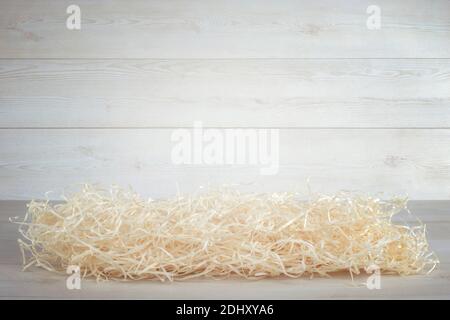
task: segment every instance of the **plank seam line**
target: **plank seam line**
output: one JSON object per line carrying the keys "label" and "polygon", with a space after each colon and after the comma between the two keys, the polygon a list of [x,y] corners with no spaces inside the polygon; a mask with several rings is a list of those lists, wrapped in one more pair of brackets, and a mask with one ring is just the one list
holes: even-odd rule
{"label": "plank seam line", "polygon": [[[264,129],[297,130],[326,130],[330,129],[335,130],[448,130],[450,127],[337,127],[333,126],[319,127],[285,127],[263,126],[265,127],[257,126],[250,126],[246,127],[240,126],[235,127],[225,126],[203,126],[202,129]],[[192,126],[177,126],[173,127],[155,126],[138,126],[134,127],[128,126],[109,126],[105,127],[0,127],[0,130],[80,130],[84,129],[89,130],[135,130],[162,129],[166,130],[171,129],[192,129]]]}
{"label": "plank seam line", "polygon": [[169,61],[219,61],[258,60],[265,60],[270,61],[281,60],[450,60],[450,57],[334,57],[326,58],[322,57],[316,58],[296,58],[292,57],[278,58],[269,57],[251,58],[131,58],[109,57],[88,58],[86,57],[71,57],[61,58],[57,57],[39,58],[31,58],[26,57],[22,58],[10,58],[4,57],[0,59],[1,60],[9,61],[18,60],[18,61],[25,60],[29,61],[32,60],[42,61],[47,60],[82,60],[91,61],[114,60],[131,61],[135,60],[162,61],[160,60]]}

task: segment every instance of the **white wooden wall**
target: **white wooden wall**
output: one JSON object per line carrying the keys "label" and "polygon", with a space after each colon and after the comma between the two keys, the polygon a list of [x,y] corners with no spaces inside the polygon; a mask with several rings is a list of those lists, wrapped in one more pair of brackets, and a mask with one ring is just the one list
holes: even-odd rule
{"label": "white wooden wall", "polygon": [[[363,192],[407,195],[414,199],[450,199],[450,0],[339,0],[128,0],[70,0],[0,0],[0,199],[26,199],[43,196],[46,191],[54,189],[56,198],[64,188],[87,182],[114,183],[132,187],[144,195],[157,197],[175,194],[177,182],[182,191],[192,191],[202,184],[243,183],[251,190],[305,190],[308,177],[313,190],[327,192],[349,189]],[[171,161],[171,132],[178,127],[190,127],[196,119],[209,127],[280,128],[280,171],[276,176],[260,176],[258,168],[250,166],[176,166]],[[66,28],[66,7],[74,3],[81,7],[81,31],[71,31]],[[381,8],[381,30],[368,30],[366,8],[373,3]]]}

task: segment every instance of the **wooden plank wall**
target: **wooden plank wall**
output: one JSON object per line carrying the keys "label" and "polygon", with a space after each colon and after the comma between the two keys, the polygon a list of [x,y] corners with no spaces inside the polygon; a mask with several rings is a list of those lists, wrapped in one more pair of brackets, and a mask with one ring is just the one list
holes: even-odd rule
{"label": "wooden plank wall", "polygon": [[[308,178],[314,191],[329,192],[347,189],[386,195],[408,195],[414,199],[450,199],[450,0],[383,0],[376,3],[381,9],[381,30],[369,30],[366,25],[368,6],[375,3],[362,0],[319,1],[293,0],[129,0],[74,1],[81,8],[81,30],[71,31],[66,28],[66,9],[73,1],[41,0],[0,0],[0,199],[26,199],[43,196],[46,191],[53,190],[55,199],[63,191],[85,182],[128,185],[147,196],[159,197],[175,194],[177,186],[186,193],[206,184],[241,183],[251,190],[305,190]],[[277,175],[261,176],[258,168],[251,166],[222,166],[176,165],[171,162],[171,133],[178,127],[191,127],[197,119],[207,127],[230,128],[280,128],[280,169]]]}

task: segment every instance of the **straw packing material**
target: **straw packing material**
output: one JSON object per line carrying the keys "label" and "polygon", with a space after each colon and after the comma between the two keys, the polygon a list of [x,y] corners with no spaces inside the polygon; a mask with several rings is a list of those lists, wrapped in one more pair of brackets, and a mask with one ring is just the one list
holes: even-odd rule
{"label": "straw packing material", "polygon": [[431,272],[439,262],[429,249],[424,225],[410,226],[393,223],[392,217],[407,207],[405,198],[385,201],[370,197],[343,193],[333,196],[317,195],[306,201],[300,200],[297,193],[281,193],[265,194],[241,193],[233,189],[223,188],[189,196],[178,196],[171,199],[145,200],[135,193],[115,187],[107,191],[87,184],[80,192],[66,198],[64,203],[52,204],[48,201],[30,201],[28,211],[19,228],[23,238],[18,240],[24,257],[24,269],[34,265],[56,272],[64,272],[69,265],[79,266],[83,276],[100,279],[135,280],[141,279],[158,280],[183,280],[199,277],[219,278],[240,277],[251,279],[282,276],[293,277],[321,275],[326,276],[333,272],[348,271],[351,275],[360,273],[373,265],[377,265],[382,273],[405,275]]}

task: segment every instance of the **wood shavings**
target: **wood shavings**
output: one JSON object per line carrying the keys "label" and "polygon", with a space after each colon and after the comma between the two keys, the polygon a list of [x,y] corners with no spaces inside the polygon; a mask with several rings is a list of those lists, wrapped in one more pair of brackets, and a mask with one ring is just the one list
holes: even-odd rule
{"label": "wood shavings", "polygon": [[82,276],[101,279],[132,280],[145,279],[162,281],[185,280],[199,277],[216,278],[240,277],[251,279],[284,276],[296,278],[305,275],[328,276],[332,272],[349,271],[353,276],[376,264],[382,273],[405,275],[431,272],[439,262],[433,253],[429,251],[424,225],[408,226],[394,223],[392,217],[406,207],[406,200],[398,199],[387,201],[344,193],[333,196],[314,195],[309,201],[301,201],[296,193],[251,194],[229,189],[209,190],[201,194],[151,201],[142,199],[135,193],[116,188],[107,191],[87,184],[81,191],[65,199],[64,203],[52,204],[48,201],[30,201],[28,211],[19,229],[23,237],[19,242],[23,254],[25,270],[33,265],[57,272],[64,272],[69,265],[79,266]]}

